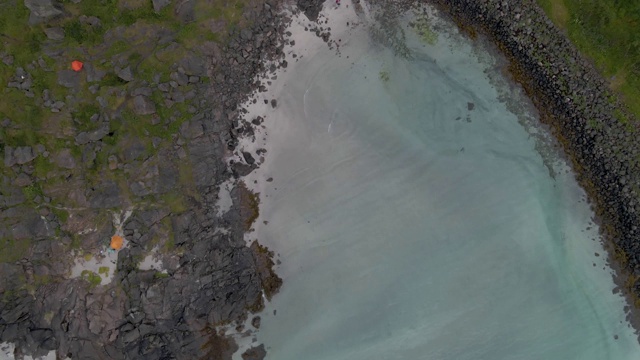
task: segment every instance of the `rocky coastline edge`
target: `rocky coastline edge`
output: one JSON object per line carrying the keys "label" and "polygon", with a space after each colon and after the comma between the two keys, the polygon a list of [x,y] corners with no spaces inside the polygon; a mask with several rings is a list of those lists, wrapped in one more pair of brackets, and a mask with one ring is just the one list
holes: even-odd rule
{"label": "rocky coastline edge", "polygon": [[586,191],[594,209],[617,287],[614,292],[622,291],[627,301],[627,319],[636,331],[640,330],[640,228],[640,165],[640,145],[637,140],[639,127],[637,119],[627,112],[618,96],[611,91],[606,81],[594,66],[580,54],[564,33],[555,26],[534,0],[426,0],[435,5],[456,23],[460,29],[471,37],[481,34],[489,38],[509,60],[509,74],[521,85],[540,113],[541,121],[549,126],[568,157],[581,185]]}

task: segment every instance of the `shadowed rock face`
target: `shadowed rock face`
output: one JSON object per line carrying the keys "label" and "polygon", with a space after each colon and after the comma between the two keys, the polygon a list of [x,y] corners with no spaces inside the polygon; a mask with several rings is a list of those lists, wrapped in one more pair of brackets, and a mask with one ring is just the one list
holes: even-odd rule
{"label": "shadowed rock face", "polygon": [[311,21],[316,21],[321,10],[323,4],[326,0],[297,0],[297,5]]}

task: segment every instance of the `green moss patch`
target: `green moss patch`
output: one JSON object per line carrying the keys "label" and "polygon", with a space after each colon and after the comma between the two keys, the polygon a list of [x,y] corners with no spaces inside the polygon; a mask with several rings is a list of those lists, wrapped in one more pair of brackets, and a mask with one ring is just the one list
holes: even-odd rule
{"label": "green moss patch", "polygon": [[13,263],[21,259],[27,255],[32,242],[28,239],[22,239],[18,240],[11,238],[0,238],[0,263]]}
{"label": "green moss patch", "polygon": [[81,274],[81,277],[89,282],[91,288],[95,288],[96,286],[100,285],[102,281],[102,277],[98,274],[92,271],[87,270],[83,270]]}

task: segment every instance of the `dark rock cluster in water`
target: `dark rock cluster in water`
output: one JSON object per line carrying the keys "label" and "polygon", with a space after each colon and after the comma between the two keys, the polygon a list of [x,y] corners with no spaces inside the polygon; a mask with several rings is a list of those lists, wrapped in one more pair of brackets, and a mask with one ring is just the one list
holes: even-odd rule
{"label": "dark rock cluster in water", "polygon": [[640,144],[638,140],[637,120],[628,114],[597,71],[581,56],[570,42],[554,25],[534,1],[498,0],[432,0],[456,20],[462,29],[475,36],[475,29],[480,29],[491,37],[511,60],[511,72],[523,85],[541,113],[543,121],[551,125],[555,134],[572,160],[580,181],[596,204],[596,210],[602,224],[613,264],[622,267],[617,280],[626,287],[633,300],[640,296],[640,229]]}
{"label": "dark rock cluster in water", "polygon": [[324,3],[325,3],[325,0],[297,0],[297,5],[300,10],[312,21],[316,21]]}

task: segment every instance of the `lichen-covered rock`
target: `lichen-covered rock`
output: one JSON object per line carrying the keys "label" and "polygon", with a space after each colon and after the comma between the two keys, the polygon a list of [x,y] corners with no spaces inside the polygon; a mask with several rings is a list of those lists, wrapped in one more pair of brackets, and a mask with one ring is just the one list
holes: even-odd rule
{"label": "lichen-covered rock", "polygon": [[48,39],[56,41],[63,40],[65,36],[65,33],[63,28],[59,27],[53,27],[49,28],[45,28],[44,31]]}
{"label": "lichen-covered rock", "polygon": [[59,167],[66,169],[74,169],[76,166],[76,161],[70,149],[61,149],[55,156],[54,160]]}
{"label": "lichen-covered rock", "polygon": [[169,0],[153,0],[152,2],[154,10],[156,13],[160,13],[161,10],[171,3],[171,1]]}
{"label": "lichen-covered rock", "polygon": [[[28,163],[35,159],[37,155],[35,153],[31,147],[29,146],[20,146],[22,147],[17,147],[13,152],[13,156],[15,159],[15,163],[20,165]],[[5,160],[6,162],[6,157]]]}
{"label": "lichen-covered rock", "polygon": [[80,73],[74,71],[69,69],[61,70],[57,72],[58,79],[58,84],[68,88],[77,88],[79,85],[81,80]]}
{"label": "lichen-covered rock", "polygon": [[30,11],[29,24],[33,25],[44,22],[62,16],[63,12],[60,8],[59,4],[53,0],[24,0],[24,4]]}
{"label": "lichen-covered rock", "polygon": [[147,97],[142,95],[134,96],[133,103],[133,110],[135,114],[140,115],[150,115],[156,113],[156,108],[154,103]]}
{"label": "lichen-covered rock", "polygon": [[115,71],[116,75],[121,79],[127,82],[129,82],[133,80],[134,79],[133,72],[130,66],[127,66],[123,68],[116,68]]}

